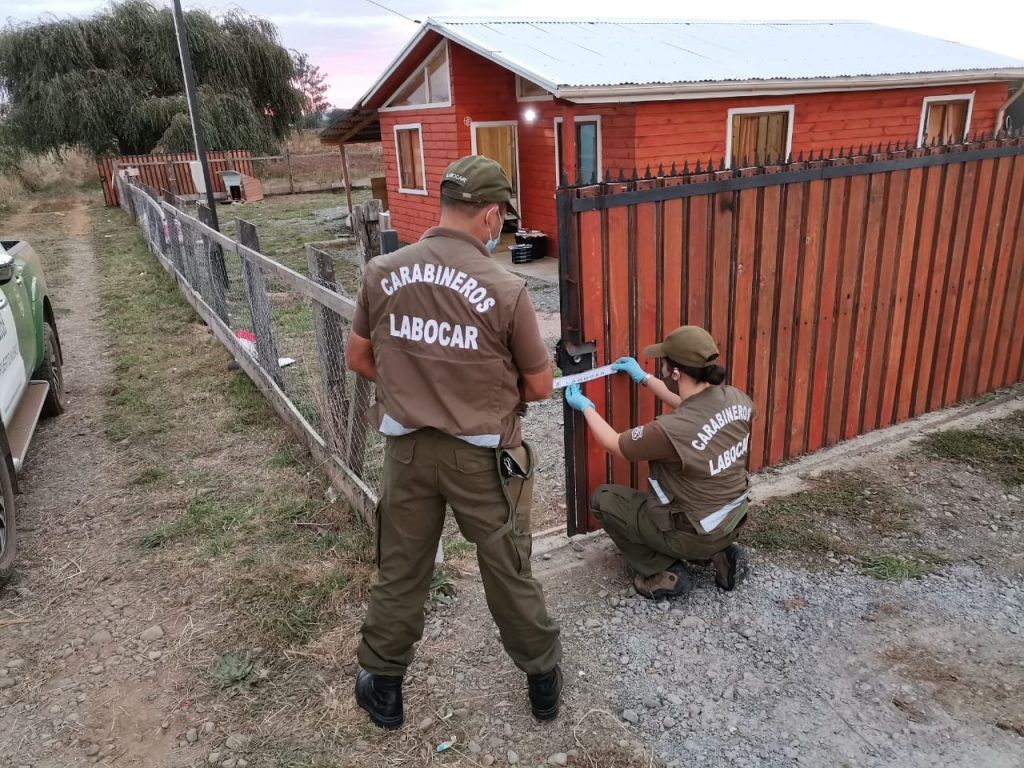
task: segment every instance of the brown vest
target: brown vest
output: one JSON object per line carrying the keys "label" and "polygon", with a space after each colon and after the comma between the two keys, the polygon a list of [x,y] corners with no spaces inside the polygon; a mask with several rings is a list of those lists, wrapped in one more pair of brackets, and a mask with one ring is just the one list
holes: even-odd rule
{"label": "brown vest", "polygon": [[662,499],[653,486],[649,492],[649,504],[672,516],[682,513],[698,533],[709,534],[728,525],[740,509],[740,505],[729,507],[746,493],[748,482],[747,471],[753,403],[747,395],[732,386],[720,385],[711,387],[685,400],[680,407],[656,419],[675,449],[682,467],[674,462],[650,462],[651,476],[662,489]]}
{"label": "brown vest", "polygon": [[371,261],[364,274],[364,291],[377,372],[377,402],[369,414],[376,427],[386,435],[400,435],[428,426],[484,447],[518,446],[522,439],[517,407],[520,403],[519,376],[508,345],[513,309],[526,283],[494,261],[480,243],[469,236],[447,228],[432,228],[418,242]]}

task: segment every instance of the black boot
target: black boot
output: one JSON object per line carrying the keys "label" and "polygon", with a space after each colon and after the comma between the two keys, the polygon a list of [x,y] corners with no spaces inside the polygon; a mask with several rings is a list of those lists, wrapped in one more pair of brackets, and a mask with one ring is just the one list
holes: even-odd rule
{"label": "black boot", "polygon": [[372,722],[386,729],[398,729],[403,722],[402,683],[404,679],[400,676],[385,676],[372,674],[364,670],[360,670],[355,685],[355,695],[358,705],[368,712]]}
{"label": "black boot", "polygon": [[534,717],[540,721],[550,721],[558,716],[562,686],[562,674],[558,665],[548,672],[527,675],[531,708]]}
{"label": "black boot", "polygon": [[746,551],[735,544],[731,544],[725,549],[713,556],[712,561],[716,574],[716,583],[722,590],[731,591],[749,575],[749,559]]}

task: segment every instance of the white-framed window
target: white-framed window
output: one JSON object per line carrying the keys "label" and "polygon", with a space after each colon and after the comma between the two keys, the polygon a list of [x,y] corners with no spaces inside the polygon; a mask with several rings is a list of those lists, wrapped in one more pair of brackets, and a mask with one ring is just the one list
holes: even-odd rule
{"label": "white-framed window", "polygon": [[396,125],[394,128],[395,146],[397,161],[399,192],[410,194],[427,195],[421,123]]}
{"label": "white-framed window", "polygon": [[795,105],[775,105],[728,109],[726,133],[726,162],[728,168],[739,167],[745,163],[750,166],[774,163],[781,156],[783,161],[791,155]]}
{"label": "white-framed window", "polygon": [[551,100],[553,97],[551,93],[541,86],[516,74],[516,85],[517,101],[524,102]]}
{"label": "white-framed window", "polygon": [[574,115],[576,152],[575,165],[571,167],[563,167],[562,159],[562,117],[554,117],[556,186],[561,184],[563,170],[569,174],[569,183],[576,183],[577,179],[582,184],[595,183],[601,181],[603,165],[600,115]]}
{"label": "white-framed window", "polygon": [[439,108],[451,106],[451,84],[447,48],[447,41],[442,41],[431,53],[424,62],[397,90],[380,111],[396,111],[406,109]]}
{"label": "white-framed window", "polygon": [[969,131],[973,105],[974,93],[928,97],[923,98],[917,147],[930,146],[934,143],[943,144],[963,142]]}

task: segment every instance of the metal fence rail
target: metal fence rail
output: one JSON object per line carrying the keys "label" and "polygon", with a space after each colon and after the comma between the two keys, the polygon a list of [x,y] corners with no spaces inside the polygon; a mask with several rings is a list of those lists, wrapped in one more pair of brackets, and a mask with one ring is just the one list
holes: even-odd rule
{"label": "metal fence rail", "polygon": [[360,205],[355,218],[361,258],[356,263],[307,246],[311,278],[301,274],[260,252],[256,227],[243,220],[236,220],[237,241],[203,223],[209,212],[201,204],[191,216],[167,193],[161,200],[153,188],[117,176],[115,181],[120,205],[140,226],[150,251],[176,280],[180,291],[265,396],[282,419],[296,432],[361,518],[368,521],[379,496],[384,444],[376,431],[366,429],[365,412],[370,403],[372,384],[346,370],[344,350],[355,306],[354,293],[364,263],[380,252],[380,201]]}

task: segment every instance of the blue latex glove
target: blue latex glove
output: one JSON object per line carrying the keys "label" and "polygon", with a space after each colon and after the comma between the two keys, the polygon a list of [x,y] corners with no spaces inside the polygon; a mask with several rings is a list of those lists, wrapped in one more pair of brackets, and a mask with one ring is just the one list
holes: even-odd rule
{"label": "blue latex glove", "polygon": [[613,369],[618,372],[626,372],[635,383],[639,384],[648,376],[647,372],[642,369],[637,360],[632,357],[625,356],[617,359],[611,364]]}
{"label": "blue latex glove", "polygon": [[578,411],[582,412],[587,408],[595,408],[593,402],[583,394],[578,384],[573,384],[565,389],[565,401],[569,406]]}

